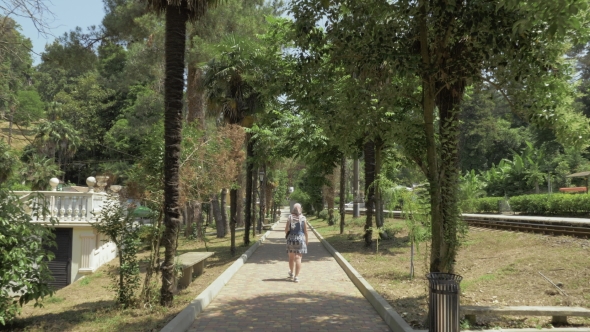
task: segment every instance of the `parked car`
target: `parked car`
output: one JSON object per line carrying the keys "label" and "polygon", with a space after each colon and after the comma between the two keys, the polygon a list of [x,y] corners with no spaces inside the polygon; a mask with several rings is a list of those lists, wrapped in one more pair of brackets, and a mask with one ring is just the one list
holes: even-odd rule
{"label": "parked car", "polygon": [[[350,202],[345,204],[345,208],[353,208],[354,206],[354,202]],[[358,206],[360,209],[364,209],[365,208],[365,204],[364,202],[360,202],[359,201]]]}

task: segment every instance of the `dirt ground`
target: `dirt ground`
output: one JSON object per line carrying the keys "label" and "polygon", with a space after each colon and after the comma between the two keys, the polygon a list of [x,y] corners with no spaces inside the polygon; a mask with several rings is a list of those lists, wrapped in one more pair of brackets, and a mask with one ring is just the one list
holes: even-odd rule
{"label": "dirt ground", "polygon": [[[461,305],[564,306],[578,306],[590,308],[590,240],[559,236],[550,236],[470,228],[457,257],[456,273],[462,276],[460,301]],[[410,258],[410,246],[405,228],[392,239],[379,241],[379,252],[376,253],[376,234],[371,248],[366,248],[362,239],[364,217],[353,219],[347,215],[347,224],[344,234],[340,235],[338,225],[330,226],[323,220],[309,219],[312,224],[363,276],[395,309],[413,328],[423,328],[427,312],[427,281],[425,277],[430,250],[427,243],[421,243],[415,257],[415,276],[412,281],[409,276]],[[530,327],[537,328],[550,326],[551,317],[477,316],[477,326],[469,326],[466,321],[462,322],[462,328],[484,328],[507,327],[519,328]],[[590,326],[590,318],[568,317],[569,326]],[[568,296],[560,294],[554,286],[541,276],[539,272],[561,287]],[[405,221],[389,219],[385,223],[403,226]]]}
{"label": "dirt ground", "polygon": [[[114,301],[115,293],[108,288],[112,283],[109,271],[115,271],[118,266],[117,258],[98,269],[95,273],[77,281],[66,287],[57,291],[53,297],[47,298],[43,301],[43,308],[34,308],[32,303],[24,306],[22,313],[12,327],[4,327],[0,326],[0,330],[37,332],[48,331],[158,331],[171,320],[213,281],[249,248],[241,245],[243,232],[236,232],[237,252],[235,256],[230,256],[229,237],[218,239],[213,235],[209,235],[207,241],[208,251],[214,251],[215,255],[208,259],[204,273],[193,281],[188,288],[182,290],[175,296],[173,307],[165,308],[155,305],[151,307],[128,309],[123,310],[116,307]],[[181,238],[178,249],[179,254],[190,251],[206,251],[205,243]],[[145,259],[149,256],[149,252],[145,251],[139,254],[139,259]],[[251,243],[253,244],[258,240],[251,237]],[[144,273],[142,268],[142,286]]]}

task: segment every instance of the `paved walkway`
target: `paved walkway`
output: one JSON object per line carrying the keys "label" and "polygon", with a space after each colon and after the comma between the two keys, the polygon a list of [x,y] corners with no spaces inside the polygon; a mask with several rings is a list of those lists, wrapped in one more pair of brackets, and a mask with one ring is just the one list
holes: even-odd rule
{"label": "paved walkway", "polygon": [[283,210],[281,222],[241,269],[233,277],[210,304],[197,318],[189,330],[193,332],[226,331],[365,331],[391,331],[387,325],[350,280],[335,260],[323,246],[313,233],[309,230],[309,239],[308,254],[304,255],[299,284],[287,279],[288,263],[284,235],[284,229],[288,210]]}

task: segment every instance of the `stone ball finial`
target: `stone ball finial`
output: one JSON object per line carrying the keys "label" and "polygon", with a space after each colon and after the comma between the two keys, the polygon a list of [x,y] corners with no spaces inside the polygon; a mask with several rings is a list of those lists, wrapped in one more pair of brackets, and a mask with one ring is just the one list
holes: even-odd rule
{"label": "stone ball finial", "polygon": [[114,194],[118,194],[118,193],[122,188],[122,186],[118,185],[112,185],[111,184],[110,189]]}
{"label": "stone ball finial", "polygon": [[57,191],[57,187],[59,183],[59,179],[57,178],[51,178],[49,181],[49,183],[51,187],[51,191]]}
{"label": "stone ball finial", "polygon": [[96,185],[97,181],[94,177],[91,176],[86,179],[86,184],[87,184],[89,188],[88,192],[92,193],[93,191],[94,193],[94,186]]}

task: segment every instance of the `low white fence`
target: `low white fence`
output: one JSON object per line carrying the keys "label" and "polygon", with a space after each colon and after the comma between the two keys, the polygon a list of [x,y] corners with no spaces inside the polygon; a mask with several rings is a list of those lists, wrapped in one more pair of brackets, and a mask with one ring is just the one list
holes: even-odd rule
{"label": "low white fence", "polygon": [[[14,193],[23,199],[31,197],[28,206],[34,222],[44,222],[49,221],[49,217],[57,218],[61,222],[87,222],[94,221],[97,215],[101,210],[107,198],[106,193],[86,193],[68,192],[46,191],[37,191],[33,192],[25,191],[16,191]],[[47,209],[44,211],[43,206]]]}

